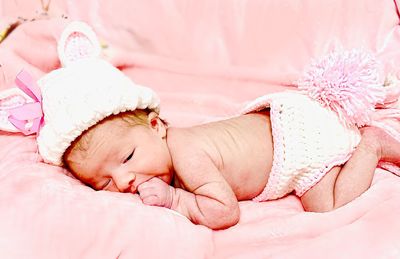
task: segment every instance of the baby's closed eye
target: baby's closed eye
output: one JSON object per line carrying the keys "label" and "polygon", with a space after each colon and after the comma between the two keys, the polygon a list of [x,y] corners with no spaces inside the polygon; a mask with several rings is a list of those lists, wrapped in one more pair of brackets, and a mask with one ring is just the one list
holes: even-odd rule
{"label": "baby's closed eye", "polygon": [[133,150],[125,159],[123,163],[125,163],[129,161],[132,157],[135,151],[135,149],[133,149]]}
{"label": "baby's closed eye", "polygon": [[112,179],[111,181],[111,178],[110,178],[106,180],[101,186],[98,190],[106,190],[110,187]]}

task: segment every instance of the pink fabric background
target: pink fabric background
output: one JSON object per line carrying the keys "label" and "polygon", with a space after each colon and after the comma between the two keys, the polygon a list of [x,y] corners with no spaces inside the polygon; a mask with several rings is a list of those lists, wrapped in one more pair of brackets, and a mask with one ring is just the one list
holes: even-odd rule
{"label": "pink fabric background", "polygon": [[[385,64],[387,72],[398,72],[400,52],[399,17],[394,0],[358,0],[348,1],[286,0],[178,1],[147,1],[63,0],[51,1],[47,15],[42,15],[41,1],[19,1],[0,1],[0,30],[21,17],[30,20],[17,27],[0,45],[0,89],[12,88],[15,74],[23,67],[38,77],[59,66],[56,50],[56,41],[67,21],[78,19],[89,22],[106,46],[105,57],[129,75],[134,81],[154,88],[160,95],[162,102],[162,114],[172,125],[185,126],[234,114],[244,102],[263,94],[291,87],[311,60],[319,57],[334,49],[365,48],[375,52]],[[0,133],[0,257],[5,258],[278,258],[400,258],[400,179],[385,171],[377,170],[372,187],[358,199],[333,212],[321,214],[304,212],[298,198],[291,196],[276,201],[263,203],[241,202],[241,219],[238,225],[224,231],[212,231],[202,226],[194,225],[186,219],[166,209],[144,206],[136,195],[93,191],[66,175],[64,170],[40,162],[34,139],[15,134]]]}

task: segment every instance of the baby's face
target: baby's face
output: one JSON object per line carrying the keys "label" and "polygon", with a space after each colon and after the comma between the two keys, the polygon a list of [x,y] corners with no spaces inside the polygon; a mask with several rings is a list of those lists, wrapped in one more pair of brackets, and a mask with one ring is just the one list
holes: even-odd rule
{"label": "baby's face", "polygon": [[[157,117],[148,125],[143,125],[129,126],[125,123],[117,120],[108,121],[99,125],[92,129],[94,131],[90,139],[89,148],[83,156],[76,157],[85,157],[84,161],[70,163],[70,166],[80,180],[97,190],[106,190],[118,192],[127,192],[136,193],[138,186],[143,183],[154,177],[158,177],[169,184],[171,182],[173,173],[172,163],[166,140],[166,129],[164,124]],[[71,151],[70,156],[75,156]]]}

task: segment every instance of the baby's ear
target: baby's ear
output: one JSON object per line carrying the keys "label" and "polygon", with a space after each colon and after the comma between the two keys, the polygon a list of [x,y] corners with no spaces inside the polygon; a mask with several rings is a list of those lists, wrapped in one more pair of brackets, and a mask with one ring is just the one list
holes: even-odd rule
{"label": "baby's ear", "polygon": [[87,58],[100,57],[101,47],[97,37],[95,33],[90,26],[85,23],[77,21],[73,21],[64,30],[62,34],[58,43],[58,53],[60,61],[63,66],[67,66],[72,63],[78,60]]}
{"label": "baby's ear", "polygon": [[21,131],[17,129],[9,120],[9,110],[19,107],[27,103],[30,99],[24,92],[17,88],[12,88],[0,92],[0,130],[2,131],[13,132],[17,132]]}
{"label": "baby's ear", "polygon": [[157,113],[152,111],[152,112],[149,113],[148,118],[148,122],[151,128],[155,130],[160,137],[163,138],[166,136],[166,126],[163,121],[163,120],[160,119]]}

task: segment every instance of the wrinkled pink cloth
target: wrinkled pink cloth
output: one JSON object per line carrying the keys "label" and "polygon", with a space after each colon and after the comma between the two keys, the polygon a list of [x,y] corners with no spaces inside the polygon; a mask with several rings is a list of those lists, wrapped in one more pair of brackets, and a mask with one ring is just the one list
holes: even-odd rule
{"label": "wrinkled pink cloth", "polygon": [[[235,114],[244,103],[264,94],[290,88],[310,62],[332,50],[363,47],[375,52],[384,63],[386,72],[398,73],[400,58],[400,36],[398,11],[393,0],[283,1],[264,0],[200,1],[153,1],[58,0],[54,1],[4,1],[0,5],[0,31],[20,16],[29,20],[36,18],[34,22],[25,22],[14,30],[0,45],[0,90],[12,87],[15,75],[23,68],[38,77],[60,65],[56,53],[56,40],[68,20],[81,19],[93,26],[105,47],[105,57],[120,68],[138,83],[152,87],[160,94],[162,115],[173,125],[186,126]],[[277,201],[258,203],[249,201],[240,203],[241,217],[239,224],[227,230],[215,231],[196,225],[167,209],[142,205],[137,195],[94,191],[70,177],[65,170],[42,163],[37,153],[34,138],[15,134],[0,133],[0,254],[3,258],[246,258],[398,258],[400,254],[400,178],[382,170],[377,170],[372,187],[358,199],[335,211],[321,214],[304,212],[299,199],[291,195]],[[39,16],[46,7],[46,2],[50,3],[47,15]]]}

